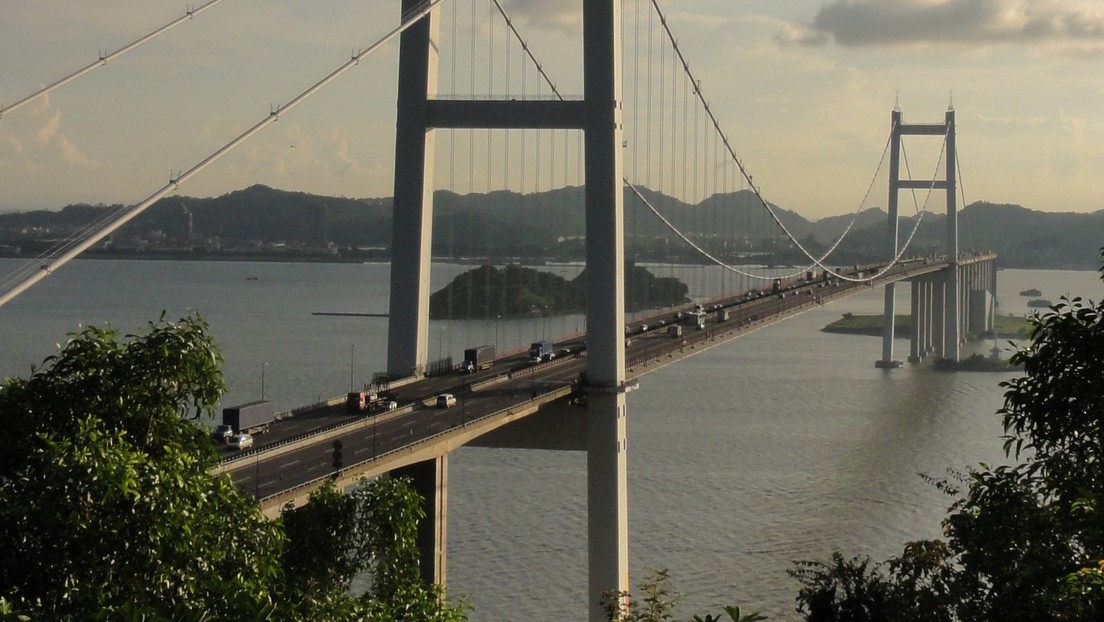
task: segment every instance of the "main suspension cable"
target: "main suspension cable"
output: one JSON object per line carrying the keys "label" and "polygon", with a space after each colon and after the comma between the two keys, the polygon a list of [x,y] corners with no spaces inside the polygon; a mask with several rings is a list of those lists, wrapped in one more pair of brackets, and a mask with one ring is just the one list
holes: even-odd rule
{"label": "main suspension cable", "polygon": [[11,289],[0,294],[0,307],[5,304],[99,241],[106,237],[140,214],[162,197],[178,189],[181,184],[269,125],[278,121],[281,115],[291,110],[359,63],[361,59],[374,52],[429,14],[446,0],[427,0],[403,15],[400,25],[363,50],[353,54],[351,58],[325,77],[283,105],[274,107],[266,117],[190,168],[171,178],[168,183],[142,201],[122,210],[112,222],[88,234],[78,242],[72,243],[68,250],[44,263]]}
{"label": "main suspension cable", "polygon": [[9,106],[0,105],[0,120],[7,113],[11,112],[39,98],[97,68],[105,65],[112,60],[169,30],[182,22],[187,21],[206,10],[221,2],[223,0],[211,0],[198,8],[189,8],[184,15],[154,30],[149,33],[109,54],[101,54],[96,60],[52,83],[28,95]]}

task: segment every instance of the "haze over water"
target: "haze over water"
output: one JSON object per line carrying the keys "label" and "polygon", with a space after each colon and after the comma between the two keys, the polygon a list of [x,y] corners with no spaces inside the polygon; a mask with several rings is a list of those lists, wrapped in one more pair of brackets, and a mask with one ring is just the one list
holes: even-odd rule
{"label": "haze over water", "polygon": [[[885,560],[909,540],[939,536],[939,521],[950,502],[916,474],[946,475],[946,469],[1002,460],[998,410],[1003,392],[996,384],[1011,374],[939,373],[916,365],[886,372],[872,367],[881,347],[876,338],[824,334],[818,330],[844,312],[880,313],[881,288],[795,317],[644,377],[629,399],[630,562],[635,586],[649,567],[671,569],[673,586],[689,596],[678,617],[721,612],[720,605],[732,603],[768,614],[773,621],[797,619],[792,600],[798,585],[784,574],[793,559],[825,558],[834,550]],[[339,394],[385,367],[386,319],[312,316],[314,311],[383,312],[387,307],[388,265],[80,260],[70,265],[0,310],[1,376],[26,375],[80,324],[109,324],[132,333],[167,309],[169,319],[196,308],[208,322],[224,350],[229,404],[258,399],[262,390],[281,410]],[[475,606],[473,621],[584,619],[586,606],[585,454],[579,453],[462,449],[450,457],[448,573],[451,593],[467,595]],[[498,341],[502,350],[548,335],[574,331],[581,318],[432,323],[430,353],[459,354],[465,346]],[[1034,286],[1054,302],[1065,292],[1098,299],[1101,287],[1095,272],[1001,271],[998,276],[1000,313],[1028,313],[1018,291]],[[432,286],[439,287],[464,268],[437,264]],[[898,312],[907,310],[908,287],[898,287]],[[896,359],[907,358],[908,341],[896,341]],[[16,262],[0,259],[0,268],[10,272]]]}

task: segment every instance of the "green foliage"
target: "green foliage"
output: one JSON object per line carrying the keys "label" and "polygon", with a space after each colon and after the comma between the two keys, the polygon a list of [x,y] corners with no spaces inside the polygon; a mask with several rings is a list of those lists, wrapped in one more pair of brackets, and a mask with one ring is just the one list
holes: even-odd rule
{"label": "green foliage", "polygon": [[[843,314],[842,318],[834,321],[821,328],[822,332],[848,334],[855,334],[882,337],[884,316],[880,314],[864,314],[856,315],[849,312]],[[1006,338],[1023,339],[1027,338],[1031,326],[1028,318],[1002,315],[994,315],[994,325],[997,336]],[[900,338],[909,338],[912,328],[912,317],[908,314],[897,314],[894,321],[894,334]],[[992,338],[994,334],[990,332],[980,336],[986,338]],[[968,338],[978,338],[975,334]]]}
{"label": "green foliage", "polygon": [[[423,518],[422,500],[405,478],[380,478],[344,494],[330,485],[311,494],[310,503],[298,508],[286,508],[281,518],[288,538],[283,560],[286,579],[283,601],[286,606],[278,611],[277,619],[298,620],[344,620],[459,622],[467,619],[465,605],[445,603],[441,589],[423,586],[419,569],[419,552],[416,539],[418,521]],[[360,595],[352,592],[353,578],[366,575],[371,578],[371,588]]]}
{"label": "green foliage", "polygon": [[213,478],[206,472],[217,460],[207,436],[187,419],[210,412],[223,388],[219,355],[202,321],[192,316],[175,323],[153,323],[145,333],[120,339],[115,331],[91,328],[71,336],[58,356],[51,357],[27,379],[8,380],[0,390],[0,576],[0,590],[14,609],[45,619],[85,619],[89,611],[112,618],[127,608],[145,615],[178,609],[233,618],[269,599],[267,585],[277,576],[281,534],[226,478]]}
{"label": "green foliage", "polygon": [[[80,620],[204,622],[212,620],[336,620],[461,622],[467,618],[464,607],[445,604],[441,590],[421,585],[415,536],[422,501],[404,480],[380,479],[346,496],[331,487],[315,493],[309,505],[283,514],[282,521],[268,521],[226,476],[209,475],[219,459],[207,434],[190,420],[210,413],[223,389],[218,350],[198,316],[174,322],[157,321],[144,334],[121,337],[113,330],[89,328],[70,336],[63,349],[27,378],[7,380],[0,389],[0,620]],[[354,577],[366,572],[372,573],[373,588],[360,595],[349,593]]]}
{"label": "green foliage", "polygon": [[[447,319],[511,317],[574,313],[582,312],[585,307],[586,270],[570,281],[555,274],[511,264],[501,269],[486,265],[468,271],[455,277],[449,284],[430,296],[430,316],[434,319]],[[625,296],[626,312],[670,307],[688,303],[688,286],[675,278],[655,276],[648,270],[629,261],[626,265],[626,289]]]}
{"label": "green foliage", "polygon": [[945,539],[908,544],[902,556],[870,569],[866,561],[846,561],[837,553],[830,564],[803,561],[791,572],[803,585],[796,602],[807,620],[920,620],[1028,622],[1037,620],[1070,621],[1104,620],[1104,521],[1097,510],[1104,488],[1104,304],[1076,298],[1063,300],[1050,311],[1032,320],[1031,342],[1012,356],[1011,363],[1023,365],[1025,375],[1001,384],[1006,390],[1002,416],[1005,452],[1016,464],[994,467],[983,464],[965,473],[959,485],[938,481],[939,488],[957,497],[943,523]]}
{"label": "green foliage", "polygon": [[[641,582],[639,588],[644,597],[634,599],[628,592],[613,592],[607,593],[602,604],[605,612],[610,622],[658,622],[674,619],[673,610],[683,599],[683,595],[671,589],[669,585],[670,576],[668,570],[651,570],[648,578]],[[734,606],[724,606],[725,613],[732,622],[759,622],[768,618],[756,612],[742,615],[741,608]],[[722,622],[722,617],[711,614],[693,616],[693,622]]]}

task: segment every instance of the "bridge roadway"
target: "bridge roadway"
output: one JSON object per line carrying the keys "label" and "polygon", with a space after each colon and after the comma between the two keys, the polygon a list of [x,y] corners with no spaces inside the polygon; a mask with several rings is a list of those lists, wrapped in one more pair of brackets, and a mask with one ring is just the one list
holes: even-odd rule
{"label": "bridge roadway", "polygon": [[[344,486],[361,477],[371,477],[447,453],[501,427],[524,418],[554,402],[577,403],[585,402],[585,336],[577,335],[557,343],[557,359],[537,365],[530,364],[525,352],[498,359],[492,368],[470,375],[459,372],[392,383],[391,390],[399,406],[395,411],[353,416],[345,410],[343,396],[313,407],[298,409],[294,415],[276,422],[267,433],[257,437],[257,448],[237,454],[229,450],[216,472],[228,472],[236,483],[260,500],[265,514],[274,517],[285,503],[303,504],[311,491],[331,479]],[[943,260],[920,259],[903,262],[872,282],[856,283],[838,279],[785,282],[777,294],[769,288],[717,299],[702,305],[707,319],[703,330],[684,325],[681,338],[667,333],[680,311],[693,310],[693,305],[665,311],[627,324],[626,369],[631,388],[637,378],[656,369],[823,304],[878,286],[946,269],[948,264]],[[458,404],[450,408],[436,408],[435,396],[445,392],[455,394]],[[878,266],[856,266],[846,271],[849,276],[871,275]],[[334,443],[337,439],[342,443],[343,469],[334,469]],[[992,260],[992,254],[960,259],[960,264]]]}

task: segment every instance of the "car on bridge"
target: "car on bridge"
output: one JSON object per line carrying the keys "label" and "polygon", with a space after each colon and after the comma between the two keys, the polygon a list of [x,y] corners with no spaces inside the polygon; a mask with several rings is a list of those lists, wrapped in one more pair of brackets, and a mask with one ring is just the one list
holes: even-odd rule
{"label": "car on bridge", "polygon": [[437,396],[436,401],[436,408],[448,408],[456,405],[456,399],[454,395],[445,393]]}
{"label": "car on bridge", "polygon": [[229,447],[241,450],[252,447],[254,443],[253,436],[247,433],[240,434],[236,434],[229,437],[227,443]]}

